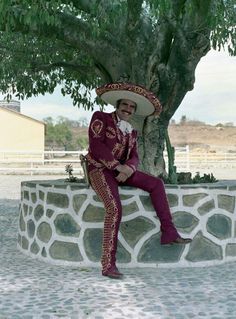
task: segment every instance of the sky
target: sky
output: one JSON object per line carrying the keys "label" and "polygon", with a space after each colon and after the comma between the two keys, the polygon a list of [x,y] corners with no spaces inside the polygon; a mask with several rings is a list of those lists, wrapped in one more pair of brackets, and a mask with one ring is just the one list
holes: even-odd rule
{"label": "sky", "polygon": [[[178,123],[183,115],[192,120],[198,120],[213,125],[220,123],[224,123],[233,122],[236,126],[236,57],[231,57],[225,52],[220,52],[212,50],[204,57],[200,61],[196,69],[195,75],[196,79],[193,91],[188,92],[172,119],[175,119]],[[33,97],[21,102],[21,113],[39,120],[50,116],[55,119],[60,116],[66,117],[74,120],[86,117],[90,121],[93,112],[86,111],[81,108],[74,107],[70,98],[62,96],[58,88],[54,93],[43,96]],[[107,106],[104,111],[110,112],[115,109],[111,106]],[[95,111],[99,108],[95,106]]]}

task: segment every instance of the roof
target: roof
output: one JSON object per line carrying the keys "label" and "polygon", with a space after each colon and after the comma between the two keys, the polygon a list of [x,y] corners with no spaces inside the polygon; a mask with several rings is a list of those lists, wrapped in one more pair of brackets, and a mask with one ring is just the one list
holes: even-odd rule
{"label": "roof", "polygon": [[28,119],[32,121],[34,121],[41,124],[45,125],[47,124],[42,121],[40,121],[28,116],[16,111],[9,109],[5,107],[1,107],[0,105],[0,110],[3,110],[7,112],[14,113],[15,115],[23,117]]}

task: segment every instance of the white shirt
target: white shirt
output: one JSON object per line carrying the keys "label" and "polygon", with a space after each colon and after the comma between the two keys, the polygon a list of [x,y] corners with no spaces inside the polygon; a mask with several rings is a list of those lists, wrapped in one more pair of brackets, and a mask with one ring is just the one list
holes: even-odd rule
{"label": "white shirt", "polygon": [[133,130],[133,128],[130,123],[126,122],[128,121],[120,120],[120,119],[117,114],[118,123],[117,121],[117,127],[121,130],[124,135],[131,133]]}

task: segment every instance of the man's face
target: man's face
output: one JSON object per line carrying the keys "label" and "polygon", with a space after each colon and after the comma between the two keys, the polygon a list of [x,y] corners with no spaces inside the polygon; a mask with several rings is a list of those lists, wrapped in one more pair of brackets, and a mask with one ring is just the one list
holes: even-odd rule
{"label": "man's face", "polygon": [[129,121],[129,120],[135,112],[136,104],[136,103],[130,100],[126,99],[122,99],[120,102],[119,106],[117,108],[116,112],[118,116],[121,120]]}

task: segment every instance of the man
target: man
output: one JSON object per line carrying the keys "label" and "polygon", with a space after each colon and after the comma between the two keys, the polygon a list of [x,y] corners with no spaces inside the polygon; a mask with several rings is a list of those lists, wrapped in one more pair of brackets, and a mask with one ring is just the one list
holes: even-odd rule
{"label": "man", "polygon": [[153,113],[158,114],[161,112],[161,106],[159,101],[153,93],[140,86],[127,83],[113,83],[102,86],[96,90],[97,94],[106,102],[116,107],[115,112],[107,113],[96,111],[92,117],[89,129],[89,150],[87,155],[89,176],[92,187],[104,203],[105,211],[103,239],[102,266],[102,274],[111,278],[121,278],[122,274],[118,270],[116,266],[116,256],[119,227],[122,215],[122,208],[118,188],[119,185],[123,185],[134,186],[150,193],[150,196],[161,225],[161,244],[185,244],[191,242],[191,239],[187,239],[181,238],[173,224],[169,206],[166,195],[164,185],[161,179],[142,172],[137,170],[138,163],[137,142],[137,133],[128,122],[134,113],[144,116],[147,116]]}

